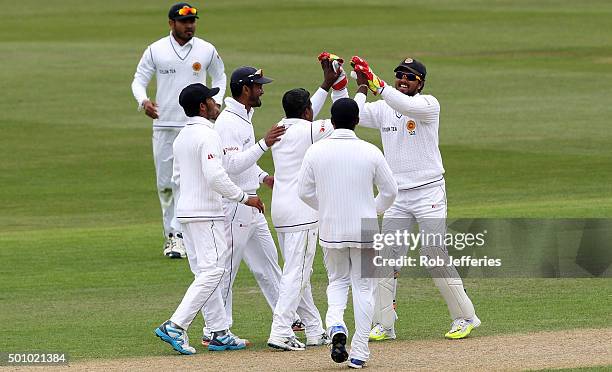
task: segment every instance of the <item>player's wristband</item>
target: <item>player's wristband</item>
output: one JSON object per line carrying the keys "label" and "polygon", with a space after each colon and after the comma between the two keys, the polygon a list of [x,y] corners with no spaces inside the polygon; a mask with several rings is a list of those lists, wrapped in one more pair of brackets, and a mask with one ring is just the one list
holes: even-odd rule
{"label": "player's wristband", "polygon": [[269,148],[265,142],[265,141],[264,137],[257,142],[257,143],[260,148],[263,152],[267,151]]}
{"label": "player's wristband", "polygon": [[258,179],[259,177],[259,183],[261,184],[263,183],[265,178],[270,175],[266,172],[262,172],[261,174],[260,172]]}

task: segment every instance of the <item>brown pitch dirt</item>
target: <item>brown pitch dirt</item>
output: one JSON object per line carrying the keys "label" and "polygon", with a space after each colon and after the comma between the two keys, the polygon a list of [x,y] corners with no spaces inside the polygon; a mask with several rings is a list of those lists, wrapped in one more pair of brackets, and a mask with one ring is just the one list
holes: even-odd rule
{"label": "brown pitch dirt", "polygon": [[[565,368],[612,365],[612,327],[603,329],[580,329],[564,331],[531,333],[481,337],[474,337],[462,340],[389,341],[371,344],[371,357],[366,370],[377,370],[444,371],[453,370],[468,371],[517,370],[555,368]],[[260,371],[295,371],[348,370],[345,364],[335,364],[329,357],[328,348],[320,347],[301,352],[287,352],[267,350],[223,352],[215,353],[205,352],[192,356],[180,356],[162,357],[158,356],[107,360],[93,360],[76,362],[67,367],[54,367],[52,371],[63,370],[73,371],[78,370],[98,371],[115,370],[171,370]]]}

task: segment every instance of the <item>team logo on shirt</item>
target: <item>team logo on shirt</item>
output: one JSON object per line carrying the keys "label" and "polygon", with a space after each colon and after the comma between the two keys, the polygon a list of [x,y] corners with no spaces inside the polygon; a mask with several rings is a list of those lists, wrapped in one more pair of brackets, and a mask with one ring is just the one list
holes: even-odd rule
{"label": "team logo on shirt", "polygon": [[319,133],[324,133],[325,131],[325,124],[323,123],[321,123],[321,127],[320,128]]}
{"label": "team logo on shirt", "polygon": [[409,120],[406,125],[409,135],[415,135],[416,133],[416,122],[413,120]]}
{"label": "team logo on shirt", "polygon": [[194,71],[195,72],[199,72],[202,68],[202,67],[201,63],[197,62],[194,62],[192,66],[192,67]]}

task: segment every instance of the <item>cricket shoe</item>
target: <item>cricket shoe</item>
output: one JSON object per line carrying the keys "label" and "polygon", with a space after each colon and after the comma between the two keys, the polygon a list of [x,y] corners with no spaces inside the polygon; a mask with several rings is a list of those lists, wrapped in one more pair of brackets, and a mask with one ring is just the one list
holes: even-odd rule
{"label": "cricket shoe", "polygon": [[366,363],[367,362],[358,359],[352,358],[351,358],[348,364],[348,366],[349,368],[358,369],[365,367]]}
{"label": "cricket shoe", "polygon": [[311,337],[307,337],[306,347],[307,346],[323,346],[328,345],[332,342],[326,333],[322,333],[322,334],[317,336]]}
{"label": "cricket shoe", "polygon": [[331,358],[334,362],[339,363],[345,362],[348,358],[348,353],[346,349],[347,338],[348,332],[345,327],[341,326],[332,326],[329,331],[331,341],[330,345],[331,347]]}
{"label": "cricket shoe", "polygon": [[164,242],[163,248],[163,252],[164,256],[171,258],[173,258],[172,255],[172,250],[171,237],[167,237]]}
{"label": "cricket shoe", "polygon": [[208,350],[211,351],[237,350],[245,349],[246,345],[245,340],[239,338],[234,335],[231,332],[227,331],[220,335],[215,334],[208,344]]}
{"label": "cricket shoe", "polygon": [[172,348],[182,354],[189,355],[196,354],[196,349],[190,346],[188,336],[186,331],[178,327],[169,321],[167,321],[155,329],[155,333],[162,341],[166,342],[172,346]]}
{"label": "cricket shoe", "polygon": [[371,331],[369,335],[369,340],[372,341],[376,341],[391,340],[396,339],[396,337],[394,329],[385,329],[383,325],[381,324],[376,324],[376,325]]}
{"label": "cricket shoe", "polygon": [[445,334],[446,339],[461,339],[466,337],[470,334],[473,329],[478,327],[481,323],[480,319],[476,315],[471,319],[465,319],[461,318],[457,319],[452,322],[450,331]]}
{"label": "cricket shoe", "polygon": [[295,321],[294,322],[292,325],[292,329],[294,332],[298,332],[306,330],[305,329],[305,324],[299,319]]}
{"label": "cricket shoe", "polygon": [[[211,339],[212,336],[209,334],[204,334],[202,337],[201,344],[206,347],[208,347],[210,343]],[[232,332],[228,330],[228,333],[235,337],[239,342],[244,342],[244,343],[247,347],[251,345],[251,343],[250,341],[246,339],[242,339],[233,334]]]}
{"label": "cricket shoe", "polygon": [[305,351],[305,345],[298,340],[295,336],[287,337],[278,337],[270,336],[267,342],[267,344],[269,347],[286,351]]}

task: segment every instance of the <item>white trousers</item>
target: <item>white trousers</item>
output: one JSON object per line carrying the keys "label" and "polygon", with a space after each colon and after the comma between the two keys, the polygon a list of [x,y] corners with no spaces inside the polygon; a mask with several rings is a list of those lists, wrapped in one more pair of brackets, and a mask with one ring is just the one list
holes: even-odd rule
{"label": "white trousers", "polygon": [[[447,206],[445,184],[425,188],[410,190],[400,190],[394,204],[385,212],[383,222],[383,232],[391,233],[397,231],[405,231],[412,232],[416,223],[420,232],[427,234],[436,234],[443,237],[446,232],[446,226]],[[474,314],[473,304],[465,292],[462,281],[455,268],[451,267],[429,269],[434,281],[446,303],[452,319],[465,318],[472,318]],[[374,323],[379,323],[388,328],[392,328],[397,315],[392,304],[395,297],[396,286],[392,282],[396,280],[392,278],[382,278],[379,282],[375,294],[376,301]],[[436,254],[442,256],[446,254],[446,246],[432,248],[430,246],[425,253],[421,246],[421,254]],[[407,254],[408,246],[400,246],[392,253],[396,257]],[[434,253],[439,249],[441,253]],[[395,270],[399,273],[399,267]],[[392,288],[392,293],[388,290]]]}
{"label": "white trousers", "polygon": [[184,235],[184,243],[187,253],[190,269],[196,277],[187,290],[183,299],[170,320],[184,329],[188,329],[198,312],[205,309],[204,316],[212,331],[221,331],[229,328],[222,298],[220,285],[223,277],[227,276],[225,268],[226,262],[229,257],[226,241],[223,221],[209,221],[205,222],[191,222],[183,225]]}
{"label": "white trousers", "polygon": [[316,252],[318,228],[294,232],[278,233],[278,240],[284,260],[284,264],[279,289],[279,298],[274,311],[270,335],[274,337],[288,337],[295,336],[291,326],[295,319],[296,312],[305,325],[305,332],[307,337],[315,337],[324,333],[321,317],[313,299],[310,281],[314,257]]}
{"label": "white trousers", "polygon": [[374,249],[362,248],[323,248],[325,265],[327,270],[329,282],[327,289],[328,309],[325,320],[327,329],[338,324],[346,327],[343,317],[347,305],[349,285],[352,289],[355,324],[355,332],[352,338],[349,358],[354,358],[365,361],[369,358],[368,340],[374,309],[374,299],[373,295],[376,283],[376,279],[368,278],[362,278],[361,271],[361,265],[362,259],[372,262],[375,253]]}
{"label": "white trousers", "polygon": [[153,156],[156,173],[157,187],[158,195],[161,205],[164,236],[167,237],[170,233],[175,234],[181,232],[181,227],[175,216],[175,194],[177,187],[172,181],[173,165],[173,143],[181,129],[176,129],[168,128],[158,129],[154,128],[152,138],[153,152]]}
{"label": "white trousers", "polygon": [[[226,237],[230,256],[226,270],[230,273],[224,277],[221,286],[229,327],[233,325],[232,308],[232,289],[240,264],[243,259],[253,274],[266,300],[273,312],[278,300],[281,271],[278,261],[278,252],[268,226],[265,216],[254,208],[235,202],[224,202],[224,207],[226,226]],[[205,335],[211,332],[207,324],[204,330]]]}

